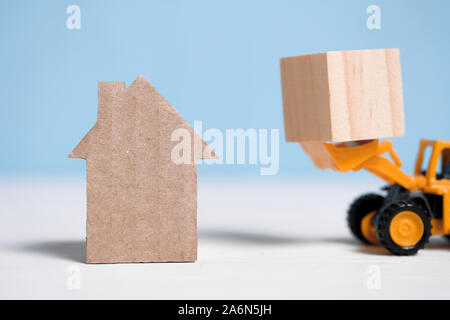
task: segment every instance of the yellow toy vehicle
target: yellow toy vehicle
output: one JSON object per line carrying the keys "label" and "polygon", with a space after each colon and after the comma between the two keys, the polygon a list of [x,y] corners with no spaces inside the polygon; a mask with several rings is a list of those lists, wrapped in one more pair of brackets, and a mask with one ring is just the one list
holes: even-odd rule
{"label": "yellow toy vehicle", "polygon": [[[433,141],[422,139],[413,175],[407,175],[400,168],[402,164],[390,141],[369,140],[336,144],[310,142],[301,144],[316,165],[323,169],[332,169],[344,172],[351,170],[357,171],[364,168],[386,181],[389,185],[385,188],[387,195],[370,194],[364,195],[355,200],[348,211],[348,223],[353,234],[364,243],[380,244],[392,253],[398,255],[412,255],[425,246],[431,235],[450,235],[450,142],[438,141]],[[427,166],[424,157],[426,148],[431,148],[431,155]],[[392,160],[384,156],[385,152],[389,154]]]}

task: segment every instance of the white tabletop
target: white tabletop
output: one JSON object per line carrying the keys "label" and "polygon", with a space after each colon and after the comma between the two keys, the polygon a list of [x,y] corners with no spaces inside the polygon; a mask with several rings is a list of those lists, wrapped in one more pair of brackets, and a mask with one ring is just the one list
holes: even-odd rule
{"label": "white tabletop", "polygon": [[399,257],[390,255],[381,247],[364,246],[352,238],[346,225],[346,211],[350,202],[360,194],[370,190],[377,190],[381,184],[370,179],[356,182],[344,180],[316,181],[311,177],[286,181],[271,179],[205,179],[199,176],[199,259],[196,263],[88,265],[84,263],[85,213],[85,186],[81,179],[43,178],[1,179],[0,187],[0,298],[56,298],[61,299],[86,298],[213,299],[219,298],[234,299],[362,298],[450,298],[450,244],[440,237],[432,238],[431,244],[414,257]]}

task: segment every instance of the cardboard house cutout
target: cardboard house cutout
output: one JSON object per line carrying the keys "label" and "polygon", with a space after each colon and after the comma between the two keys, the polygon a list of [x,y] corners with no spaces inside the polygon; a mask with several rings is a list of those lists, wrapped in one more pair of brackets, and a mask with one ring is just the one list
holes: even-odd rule
{"label": "cardboard house cutout", "polygon": [[[71,153],[69,158],[81,158],[86,160],[87,174],[87,233],[86,258],[88,263],[153,262],[182,262],[195,261],[197,257],[197,169],[196,160],[215,158],[214,153],[194,131],[179,113],[171,106],[143,76],[139,76],[127,89],[124,82],[98,82],[98,118],[96,123]],[[186,129],[192,138],[191,144],[199,143],[200,148],[193,154],[191,163],[175,164],[171,158],[174,146],[181,142],[171,140],[172,133],[178,129]]]}

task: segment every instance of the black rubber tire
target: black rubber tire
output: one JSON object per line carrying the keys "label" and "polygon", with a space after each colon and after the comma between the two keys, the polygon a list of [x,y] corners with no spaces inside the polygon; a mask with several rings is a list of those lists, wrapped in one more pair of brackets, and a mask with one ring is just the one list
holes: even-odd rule
{"label": "black rubber tire", "polygon": [[[377,236],[381,244],[391,253],[397,255],[414,255],[427,244],[431,235],[431,216],[424,208],[411,201],[399,201],[391,204],[379,214],[376,225]],[[390,224],[393,218],[402,211],[413,211],[421,218],[424,225],[424,232],[420,241],[412,247],[403,247],[395,243],[390,236]]]}
{"label": "black rubber tire", "polygon": [[348,211],[347,218],[348,225],[352,233],[355,237],[361,241],[366,244],[371,244],[363,235],[361,229],[361,222],[364,217],[368,214],[375,210],[378,211],[381,207],[385,198],[375,193],[371,193],[369,194],[365,194],[354,200],[350,207]]}
{"label": "black rubber tire", "polygon": [[444,236],[449,243],[450,241],[450,235],[444,235]]}

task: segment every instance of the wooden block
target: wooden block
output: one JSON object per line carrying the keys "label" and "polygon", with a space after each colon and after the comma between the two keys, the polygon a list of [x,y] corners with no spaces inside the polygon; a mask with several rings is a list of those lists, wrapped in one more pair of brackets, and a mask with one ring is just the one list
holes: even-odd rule
{"label": "wooden block", "polygon": [[301,142],[300,144],[305,152],[311,159],[315,166],[321,169],[326,169],[337,170],[335,162],[323,143],[321,142]]}
{"label": "wooden block", "polygon": [[404,118],[400,55],[399,49],[378,49],[372,50],[337,51],[283,58],[281,60],[281,72],[286,140],[291,142],[312,141],[340,142],[400,136],[404,135]]}

